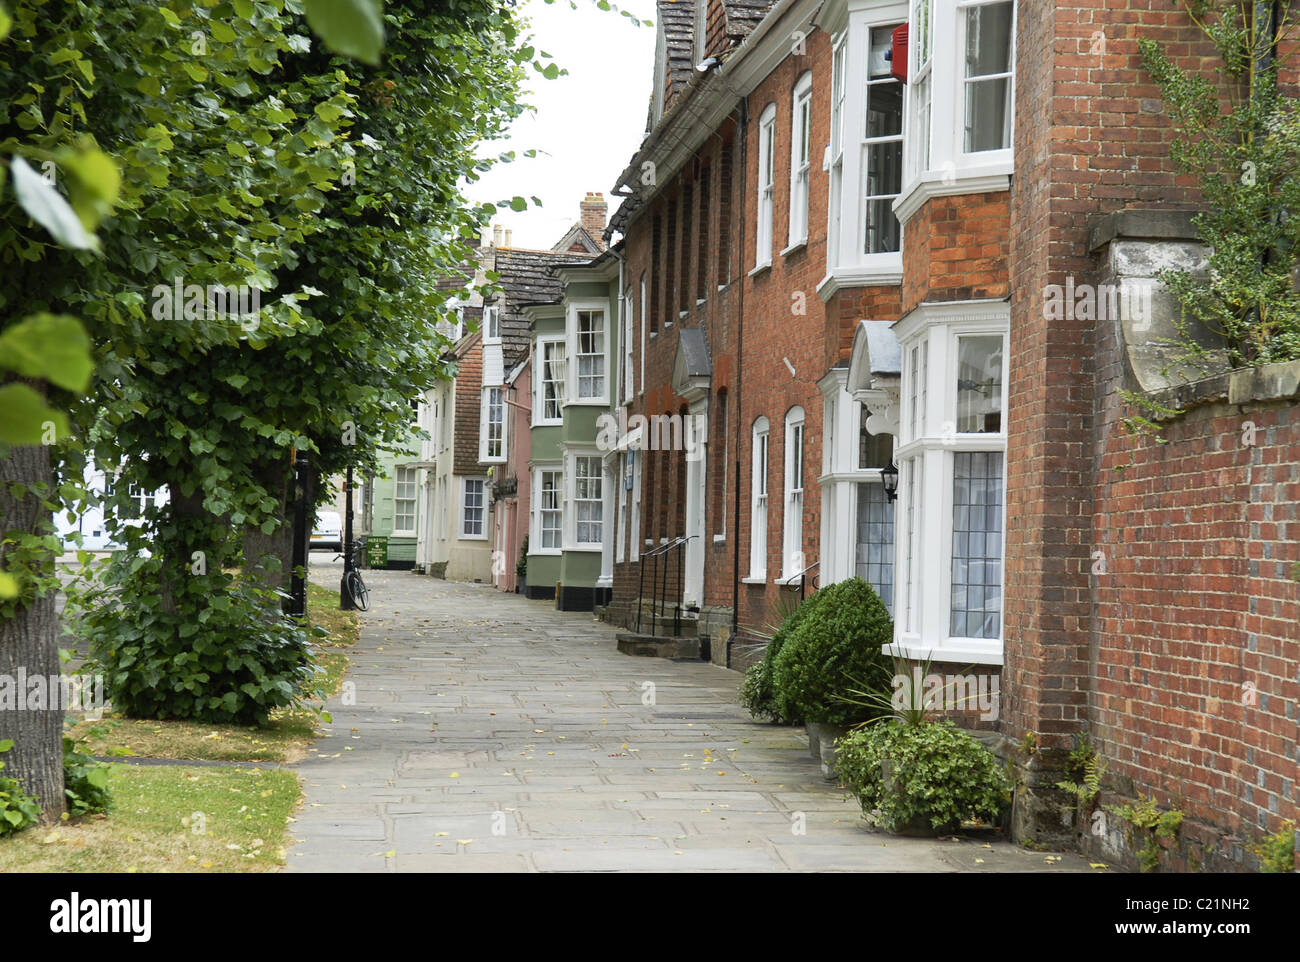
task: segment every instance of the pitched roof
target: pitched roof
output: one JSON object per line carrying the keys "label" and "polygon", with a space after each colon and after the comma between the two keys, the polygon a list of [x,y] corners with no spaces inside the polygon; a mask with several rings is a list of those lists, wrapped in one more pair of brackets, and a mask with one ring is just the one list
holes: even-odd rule
{"label": "pitched roof", "polygon": [[529,320],[522,312],[522,305],[558,302],[562,296],[564,286],[553,270],[556,266],[578,264],[592,260],[592,254],[580,252],[531,250],[500,248],[496,252],[496,269],[502,291],[495,303],[501,306],[500,318],[503,356],[507,368],[513,367],[521,356],[527,352],[529,341]]}
{"label": "pitched roof", "polygon": [[599,240],[583,227],[581,223],[575,223],[564,236],[561,240],[554,245],[553,250],[569,252],[575,244],[580,246],[592,256],[598,255],[603,248]]}

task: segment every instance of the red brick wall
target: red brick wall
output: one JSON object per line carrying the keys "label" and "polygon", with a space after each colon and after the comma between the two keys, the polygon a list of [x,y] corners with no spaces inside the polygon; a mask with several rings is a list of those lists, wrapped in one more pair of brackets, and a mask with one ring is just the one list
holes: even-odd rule
{"label": "red brick wall", "polygon": [[903,313],[910,311],[923,302],[950,301],[1006,297],[1009,290],[1008,263],[1010,229],[1009,192],[1001,191],[934,198],[924,203],[904,228],[904,262]]}
{"label": "red brick wall", "polygon": [[[1297,818],[1297,706],[1300,702],[1300,431],[1300,405],[1276,403],[1237,409],[1222,405],[1201,406],[1163,428],[1164,444],[1149,435],[1133,437],[1118,422],[1126,407],[1112,395],[1105,416],[1106,438],[1094,492],[1091,600],[1096,614],[1092,636],[1093,686],[1089,718],[1093,739],[1109,763],[1109,774],[1204,825],[1186,825],[1183,834],[1213,846],[1224,832],[1247,838]],[[1248,421],[1256,427],[1253,440],[1244,427]]]}
{"label": "red brick wall", "polygon": [[453,473],[473,475],[486,473],[486,467],[478,462],[479,451],[480,417],[482,382],[482,338],[477,338],[460,359],[456,383]]}

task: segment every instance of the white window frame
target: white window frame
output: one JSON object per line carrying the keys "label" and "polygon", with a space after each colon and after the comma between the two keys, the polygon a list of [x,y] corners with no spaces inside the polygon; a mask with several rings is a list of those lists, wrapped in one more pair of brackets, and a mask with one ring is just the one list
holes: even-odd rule
{"label": "white window frame", "polygon": [[798,79],[792,91],[791,106],[791,143],[788,238],[785,254],[808,241],[810,215],[811,183],[812,71],[805,71]]}
{"label": "white window frame", "polygon": [[[481,540],[486,541],[489,537],[487,485],[487,478],[479,476],[463,476],[461,480],[460,490],[459,533],[460,540]],[[478,508],[481,512],[481,531],[476,534],[468,531],[468,502],[470,485],[475,483],[480,485],[481,504]]]}
{"label": "white window frame", "polygon": [[[566,366],[568,375],[567,404],[578,405],[596,405],[607,406],[610,402],[611,362],[611,338],[609,301],[605,298],[568,301],[566,317]],[[601,316],[601,350],[599,354],[583,355],[602,358],[602,369],[603,389],[600,393],[584,396],[580,395],[579,356],[579,317],[581,312],[599,312]]]}
{"label": "white window frame", "polygon": [[[895,642],[887,650],[895,654],[961,663],[1002,664],[1005,633],[1006,557],[1006,438],[1009,373],[1008,363],[1010,311],[1005,301],[975,301],[923,305],[909,313],[897,326],[903,357],[900,433],[894,456],[900,471],[894,571],[896,599]],[[955,455],[962,452],[999,453],[1003,459],[1000,631],[999,638],[970,638],[951,635],[952,571]],[[1002,337],[1000,432],[956,433],[958,340],[969,335],[994,335]]]}
{"label": "white window frame", "polygon": [[[564,514],[564,480],[564,464],[560,461],[548,461],[533,465],[533,484],[529,499],[532,504],[532,517],[529,521],[528,555],[559,555],[564,549]],[[543,535],[543,516],[547,513],[559,513],[558,525],[545,529],[555,531],[555,545],[546,545],[546,539]],[[554,474],[555,508],[547,508],[545,501],[547,474]]]}
{"label": "white window frame", "polygon": [[640,280],[640,293],[638,318],[640,330],[640,356],[638,388],[638,396],[644,395],[645,376],[647,324],[646,323],[647,299],[647,284],[644,274]]}
{"label": "white window frame", "polygon": [[[394,468],[394,496],[393,535],[400,537],[413,537],[417,534],[419,523],[419,469],[399,465]],[[399,509],[402,502],[409,502],[411,506],[409,514],[411,521],[410,527],[400,527],[399,520],[405,513]],[[409,497],[402,497],[404,485],[409,485]],[[409,472],[410,480],[404,481],[403,474]]]}
{"label": "white window frame", "polygon": [[494,305],[485,305],[483,309],[483,316],[482,327],[484,344],[501,344],[500,306]]}
{"label": "white window frame", "polygon": [[[904,225],[928,198],[940,196],[1007,190],[1014,165],[1015,41],[1018,11],[1013,0],[1009,82],[1008,147],[996,150],[972,151],[965,150],[966,72],[965,48],[969,13],[972,9],[1008,0],[911,0],[909,43],[909,79],[905,114],[909,118],[904,148],[905,184],[893,208]],[[922,46],[928,34],[920,28],[921,18],[928,15],[931,25],[953,24],[951,28],[930,30],[930,57],[924,60]],[[927,89],[930,112],[927,126],[924,108]]]}
{"label": "white window frame", "polygon": [[[529,554],[553,556],[561,555],[564,547],[564,523],[565,509],[564,467],[561,462],[547,462],[534,465],[530,500],[532,504],[530,528]],[[548,512],[560,514],[558,527],[548,529],[556,532],[556,544],[552,546],[545,545],[543,522],[543,515]],[[546,474],[556,474],[554,490],[557,496],[555,509],[546,509],[544,505],[545,481]]]}
{"label": "white window frame", "polygon": [[628,482],[631,477],[631,466],[628,460],[628,451],[623,451],[618,456],[617,464],[618,468],[617,478],[616,505],[617,522],[615,540],[615,563],[625,563],[627,556],[627,534],[629,527],[629,500],[630,492]]}
{"label": "white window frame", "polygon": [[[842,28],[833,35],[830,87],[830,138],[824,166],[829,174],[826,267],[827,275],[817,289],[825,300],[842,287],[902,284],[903,226],[900,222],[899,250],[865,253],[869,145],[909,137],[909,103],[904,90],[901,134],[867,139],[867,100],[871,74],[870,59],[872,30],[896,27],[908,20],[907,0],[895,0],[864,10],[855,10],[844,16]],[[906,188],[908,180],[905,166],[901,187]]]}
{"label": "white window frame", "polygon": [[772,102],[763,111],[759,119],[757,160],[758,168],[756,199],[757,211],[754,272],[770,265],[772,260],[774,210],[776,105]]}
{"label": "white window frame", "polygon": [[[565,335],[560,334],[538,336],[536,340],[535,365],[533,383],[534,400],[531,425],[536,426],[558,425],[563,423],[563,410],[567,403],[567,384],[568,350]],[[559,361],[561,369],[556,380],[549,382],[557,385],[556,400],[557,411],[554,417],[547,416],[546,410],[547,358],[547,345],[559,345],[562,349]]]}
{"label": "white window frame", "polygon": [[[506,388],[502,386],[487,386],[482,389],[480,410],[479,463],[504,463],[507,459],[507,440],[508,422],[506,396]],[[500,393],[500,422],[499,453],[495,455],[490,453],[492,439],[491,400],[493,392]]]}
{"label": "white window frame", "polygon": [[622,352],[624,360],[619,393],[623,403],[629,403],[635,395],[634,358],[634,340],[633,291],[627,290],[622,300]]}
{"label": "white window frame", "polygon": [[639,561],[643,539],[640,508],[642,497],[642,474],[644,457],[637,449],[631,449],[627,454],[633,458],[633,488],[631,502],[629,560],[634,562]]}
{"label": "white window frame", "polygon": [[801,406],[794,406],[786,414],[783,450],[784,470],[782,532],[782,579],[788,579],[799,573],[806,565],[803,552],[804,484],[806,447],[805,412]]}
{"label": "white window frame", "polygon": [[770,424],[766,416],[760,416],[753,424],[751,431],[751,487],[750,566],[749,576],[745,581],[762,583],[766,581],[768,519],[769,498],[768,481],[770,470]]}
{"label": "white window frame", "polygon": [[[605,516],[604,506],[605,502],[603,456],[597,449],[567,450],[565,462],[565,485],[564,494],[566,504],[564,534],[564,551],[601,551],[603,546],[603,534],[608,520]],[[595,498],[588,497],[580,500],[598,505],[601,516],[599,520],[601,535],[594,541],[578,541],[578,506],[580,502],[578,495],[578,469],[580,460],[586,460],[595,465],[595,475],[586,477],[599,483],[599,495]]]}

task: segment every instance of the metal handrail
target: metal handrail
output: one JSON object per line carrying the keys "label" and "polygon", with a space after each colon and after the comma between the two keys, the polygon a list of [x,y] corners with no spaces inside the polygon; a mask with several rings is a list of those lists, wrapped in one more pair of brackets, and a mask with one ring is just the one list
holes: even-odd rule
{"label": "metal handrail", "polygon": [[799,578],[799,589],[801,602],[805,597],[807,574],[808,572],[818,567],[820,563],[820,558],[798,572],[791,575],[786,578],[778,579],[777,583],[782,584],[788,587],[792,586],[794,579]]}
{"label": "metal handrail", "polygon": [[[639,576],[637,625],[637,633],[641,634],[644,593],[645,559],[654,557],[654,570],[652,576],[652,619],[660,618],[666,607],[666,596],[667,570],[665,558],[665,578],[661,584],[659,577],[659,558],[674,549],[679,549],[697,535],[677,537],[642,553],[638,558]],[[680,636],[680,602],[674,612],[674,637]],[[683,576],[682,566],[679,562],[679,598],[681,593]],[[657,635],[657,627],[653,619],[651,635]]]}

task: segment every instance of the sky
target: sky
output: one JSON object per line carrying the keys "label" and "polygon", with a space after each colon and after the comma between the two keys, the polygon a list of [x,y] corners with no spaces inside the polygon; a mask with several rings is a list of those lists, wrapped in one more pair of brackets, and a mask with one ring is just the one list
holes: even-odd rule
{"label": "sky", "polygon": [[[513,246],[549,250],[579,218],[579,205],[588,191],[604,193],[612,215],[618,200],[610,195],[616,181],[643,139],[651,89],[656,27],[638,26],[618,13],[597,10],[594,0],[575,0],[577,10],[566,0],[529,0],[521,6],[523,15],[531,20],[535,47],[548,53],[569,73],[549,81],[529,68],[524,100],[537,108],[517,119],[508,139],[484,145],[480,157],[514,149],[517,160],[497,167],[465,191],[474,203],[537,195],[543,205],[523,212],[501,210],[492,222],[513,230]],[[616,0],[618,6],[645,20],[655,20],[654,0]],[[522,156],[531,147],[539,152],[533,159]]]}

